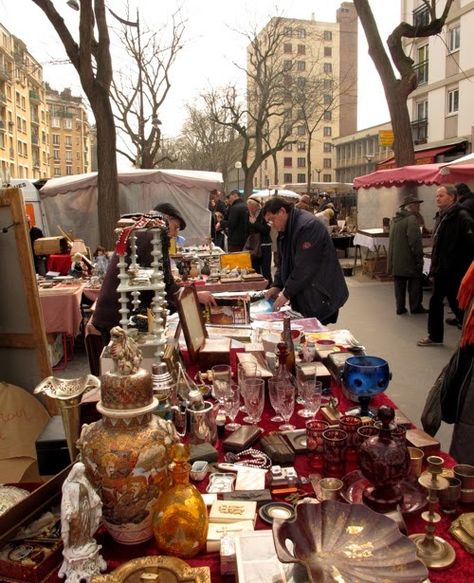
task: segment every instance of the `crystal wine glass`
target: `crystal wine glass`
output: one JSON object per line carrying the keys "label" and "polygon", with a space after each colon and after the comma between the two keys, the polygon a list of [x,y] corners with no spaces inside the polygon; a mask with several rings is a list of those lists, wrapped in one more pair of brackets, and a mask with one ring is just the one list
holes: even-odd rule
{"label": "crystal wine glass", "polygon": [[293,431],[296,427],[288,422],[294,412],[295,402],[295,388],[293,384],[289,383],[282,383],[277,390],[279,410],[284,422],[279,428],[280,431]]}
{"label": "crystal wine glass", "polygon": [[[239,362],[237,370],[238,380],[241,395],[244,397],[244,389],[245,391],[244,382],[247,377],[256,378],[260,375],[257,374],[257,363],[250,361],[246,361],[244,362]],[[247,409],[244,403],[240,408],[240,411],[247,413]]]}
{"label": "crystal wine glass", "polygon": [[243,420],[247,423],[253,424],[257,424],[260,420],[263,412],[265,400],[264,389],[265,388],[263,379],[253,377],[255,378],[246,378],[243,385],[244,389],[243,395],[244,401],[248,414]]}
{"label": "crystal wine glass", "polygon": [[303,396],[304,408],[298,411],[298,415],[304,418],[311,418],[318,412],[321,405],[322,385],[321,381],[317,381],[315,372],[303,377],[299,378],[298,382],[300,389],[300,394]]}
{"label": "crystal wine glass", "polygon": [[268,392],[271,405],[275,411],[275,415],[270,419],[273,422],[279,422],[284,421],[282,417],[279,413],[278,388],[281,384],[283,380],[275,378],[270,378],[268,381]]}
{"label": "crystal wine glass", "polygon": [[213,395],[215,399],[219,402],[220,407],[220,411],[224,412],[224,399],[229,387],[231,383],[231,366],[222,364],[223,365],[216,365],[212,367],[212,375]]}
{"label": "crystal wine glass", "polygon": [[235,422],[235,419],[239,411],[240,401],[240,390],[238,384],[231,384],[224,398],[224,408],[226,415],[230,418],[231,422],[225,425],[225,429],[232,432],[241,427],[240,423]]}

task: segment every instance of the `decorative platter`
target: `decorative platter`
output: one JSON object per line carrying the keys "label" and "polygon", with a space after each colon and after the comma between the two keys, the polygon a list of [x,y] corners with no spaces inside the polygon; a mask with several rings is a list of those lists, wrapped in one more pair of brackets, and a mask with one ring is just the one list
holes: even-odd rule
{"label": "decorative platter", "polygon": [[283,502],[270,502],[265,504],[259,508],[259,514],[262,520],[263,520],[269,524],[272,524],[275,518],[282,519],[290,519],[294,517],[295,513],[294,507],[291,504]]}
{"label": "decorative platter", "polygon": [[[426,506],[427,502],[427,492],[416,481],[402,480],[400,485],[403,496],[403,501],[400,509],[402,513],[413,513],[417,512]],[[364,490],[370,483],[368,479],[364,477],[360,470],[355,470],[345,475],[342,479],[344,484],[340,495],[349,503],[363,503],[362,495]]]}
{"label": "decorative platter", "polygon": [[4,514],[8,510],[14,506],[29,495],[31,493],[26,490],[12,486],[6,486],[0,485],[0,515]]}

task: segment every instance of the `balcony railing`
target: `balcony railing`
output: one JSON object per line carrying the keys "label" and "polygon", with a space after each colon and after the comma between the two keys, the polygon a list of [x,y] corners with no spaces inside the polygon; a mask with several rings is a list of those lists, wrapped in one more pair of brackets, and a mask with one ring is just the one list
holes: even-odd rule
{"label": "balcony railing", "polygon": [[41,101],[39,94],[32,90],[29,91],[29,96],[30,100],[35,101]]}
{"label": "balcony railing", "polygon": [[34,135],[33,134],[31,140],[33,145],[37,145],[39,144],[39,140],[38,136]]}
{"label": "balcony railing", "polygon": [[32,115],[31,118],[31,123],[37,125],[41,124],[40,123],[39,117]]}
{"label": "balcony railing", "polygon": [[53,113],[54,118],[55,117],[72,118],[73,118],[74,114],[73,113],[62,110],[58,110]]}
{"label": "balcony railing", "polygon": [[419,7],[413,11],[413,26],[417,27],[424,26],[428,25],[430,21],[430,16],[429,11],[427,7],[423,5]]}
{"label": "balcony railing", "polygon": [[428,81],[428,60],[419,63],[414,66],[414,69],[417,76],[418,84],[419,85],[426,84]]}
{"label": "balcony railing", "polygon": [[10,81],[11,79],[11,74],[7,69],[7,68],[1,65],[0,66],[0,78],[1,80]]}

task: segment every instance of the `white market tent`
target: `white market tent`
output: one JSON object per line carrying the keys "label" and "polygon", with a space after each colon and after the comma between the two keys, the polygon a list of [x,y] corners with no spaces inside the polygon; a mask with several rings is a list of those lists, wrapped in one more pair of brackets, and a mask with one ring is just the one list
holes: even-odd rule
{"label": "white market tent", "polygon": [[276,188],[269,188],[257,191],[252,194],[250,198],[256,199],[263,204],[270,198],[276,195],[280,196],[292,202],[299,202],[301,195],[293,191],[287,189],[275,187]]}
{"label": "white market tent", "polygon": [[[168,202],[174,205],[182,214],[188,226],[181,234],[185,237],[187,245],[202,244],[210,232],[210,221],[211,215],[208,209],[209,192],[214,189],[221,189],[223,184],[222,173],[186,170],[135,169],[119,173],[119,205],[120,213],[147,212],[159,203]],[[93,250],[100,244],[97,207],[97,172],[50,179],[40,190],[42,206],[52,233],[58,225],[64,230],[73,232],[75,237],[83,240]]]}

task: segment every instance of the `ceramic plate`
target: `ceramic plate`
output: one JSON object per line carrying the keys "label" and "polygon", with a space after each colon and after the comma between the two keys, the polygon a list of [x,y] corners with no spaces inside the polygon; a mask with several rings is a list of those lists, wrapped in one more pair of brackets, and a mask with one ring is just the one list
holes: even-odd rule
{"label": "ceramic plate", "polygon": [[[417,512],[423,508],[427,503],[427,492],[416,482],[412,482],[408,480],[403,480],[400,484],[403,496],[403,501],[401,507],[401,513],[412,513]],[[360,470],[355,470],[344,476],[343,481],[344,485],[341,494],[344,499],[350,503],[363,503],[362,495],[364,490],[369,484],[369,480],[365,478]]]}
{"label": "ceramic plate", "polygon": [[1,515],[29,495],[29,492],[26,490],[11,486],[0,486],[0,515]]}
{"label": "ceramic plate", "polygon": [[289,520],[293,517],[295,513],[294,508],[291,504],[282,502],[269,502],[259,508],[259,514],[262,519],[267,523],[272,524],[274,518],[285,519]]}

